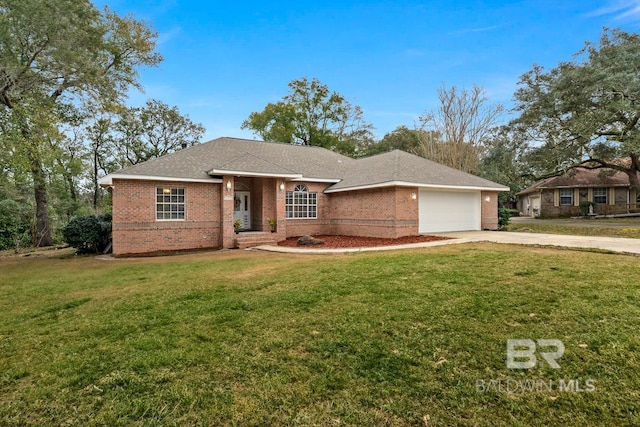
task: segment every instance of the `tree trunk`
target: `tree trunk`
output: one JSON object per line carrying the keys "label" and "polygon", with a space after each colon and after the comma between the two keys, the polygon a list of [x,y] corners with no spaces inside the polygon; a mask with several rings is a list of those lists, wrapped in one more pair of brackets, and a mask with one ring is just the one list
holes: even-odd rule
{"label": "tree trunk", "polygon": [[51,246],[53,244],[51,234],[51,229],[49,225],[48,204],[48,198],[46,180],[46,175],[37,156],[33,152],[29,154],[30,159],[36,205],[36,227],[33,244],[37,247]]}
{"label": "tree trunk", "polygon": [[93,174],[92,178],[93,182],[93,206],[94,212],[97,212],[98,200],[99,195],[98,172],[98,150],[95,146],[93,154]]}
{"label": "tree trunk", "polygon": [[635,190],[637,194],[640,194],[640,181],[638,177],[638,172],[634,170],[627,170],[627,173],[631,187]]}
{"label": "tree trunk", "polygon": [[631,160],[631,164],[630,168],[626,171],[629,178],[630,185],[636,192],[636,194],[640,194],[640,180],[638,175],[640,167],[640,162],[637,154],[631,153],[630,156]]}
{"label": "tree trunk", "polygon": [[66,221],[70,221],[72,216],[75,214],[78,208],[78,201],[77,192],[71,174],[64,171],[64,177],[67,182],[69,189],[69,193],[72,203],[67,212],[67,216]]}

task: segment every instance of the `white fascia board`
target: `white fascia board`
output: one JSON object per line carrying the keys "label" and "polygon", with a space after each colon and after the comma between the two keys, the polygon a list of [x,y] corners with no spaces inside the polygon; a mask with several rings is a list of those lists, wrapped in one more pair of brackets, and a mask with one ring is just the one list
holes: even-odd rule
{"label": "white fascia board", "polygon": [[495,187],[470,186],[454,186],[440,185],[418,184],[413,184],[409,183],[409,185],[415,185],[421,188],[429,188],[447,190],[462,190],[466,191],[467,190],[492,191],[496,191],[501,192],[510,190],[510,188],[505,186]]}
{"label": "white fascia board", "polygon": [[152,181],[181,182],[218,183],[223,183],[222,179],[215,178],[205,179],[190,178],[168,177],[159,176],[141,175],[112,174],[111,174],[107,175],[107,176],[100,178],[98,182],[100,186],[108,187],[113,185],[113,179],[145,180]]}
{"label": "white fascia board", "polygon": [[266,173],[256,172],[238,171],[217,169],[213,169],[208,172],[209,175],[232,175],[236,176],[257,177],[264,177],[283,178],[294,179],[301,178],[303,174],[288,174]]}
{"label": "white fascia board", "polygon": [[432,189],[447,190],[470,191],[509,191],[509,188],[504,186],[497,188],[492,187],[470,186],[460,186],[446,185],[428,184],[416,183],[401,181],[388,181],[388,182],[366,185],[343,188],[335,189],[329,189],[325,190],[325,193],[329,193],[350,191],[397,186],[402,187],[412,187]]}
{"label": "white fascia board", "polygon": [[298,182],[309,182],[328,183],[337,183],[341,181],[341,179],[337,179],[319,178],[310,178],[302,177],[304,178],[299,178],[291,179],[291,181]]}

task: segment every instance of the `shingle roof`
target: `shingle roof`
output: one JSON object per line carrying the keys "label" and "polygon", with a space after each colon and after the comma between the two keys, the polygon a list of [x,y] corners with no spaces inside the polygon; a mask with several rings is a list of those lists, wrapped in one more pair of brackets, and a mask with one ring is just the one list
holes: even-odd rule
{"label": "shingle roof", "polygon": [[505,191],[509,188],[493,182],[400,150],[393,151],[359,159],[347,172],[343,179],[329,188],[327,192],[345,191],[354,189],[378,186],[406,184],[414,184],[427,187],[478,188]]}
{"label": "shingle roof", "polygon": [[399,150],[356,160],[323,148],[223,137],[182,150],[126,168],[109,175],[101,180],[102,184],[110,185],[112,178],[142,179],[146,177],[158,179],[215,181],[215,176],[226,174],[236,175],[271,176],[337,182],[327,192],[345,191],[375,186],[412,185],[438,187],[494,189],[500,191],[508,188],[484,179]]}
{"label": "shingle roof", "polygon": [[232,171],[247,174],[255,174],[260,173],[286,177],[292,175],[302,175],[310,179],[332,179],[337,181],[344,173],[345,166],[354,162],[355,160],[332,151],[312,146],[297,146],[289,144],[223,137],[191,147],[114,172],[110,176],[138,178],[146,176],[160,178],[171,178],[195,180],[212,180],[216,170]]}
{"label": "shingle roof", "polygon": [[622,172],[616,171],[611,175],[612,169],[586,169],[576,168],[562,175],[548,178],[539,181],[518,193],[518,195],[528,194],[543,189],[549,189],[575,187],[601,187],[624,186],[629,186],[629,179],[627,175]]}

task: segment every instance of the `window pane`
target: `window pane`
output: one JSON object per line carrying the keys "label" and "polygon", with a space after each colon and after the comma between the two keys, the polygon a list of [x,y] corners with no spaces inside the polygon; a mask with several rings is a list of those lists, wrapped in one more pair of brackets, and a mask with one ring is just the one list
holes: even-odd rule
{"label": "window pane", "polygon": [[559,190],[560,200],[560,204],[563,205],[572,205],[573,203],[573,189],[561,189]]}
{"label": "window pane", "polygon": [[600,204],[606,204],[607,202],[607,188],[594,188],[593,191],[594,198],[594,202]]}
{"label": "window pane", "polygon": [[177,220],[185,218],[185,188],[172,188],[168,189],[163,187],[157,187],[156,192],[156,220]]}
{"label": "window pane", "polygon": [[285,196],[285,214],[286,218],[317,218],[317,193],[309,193],[305,185],[300,184],[295,187],[294,192],[287,192]]}

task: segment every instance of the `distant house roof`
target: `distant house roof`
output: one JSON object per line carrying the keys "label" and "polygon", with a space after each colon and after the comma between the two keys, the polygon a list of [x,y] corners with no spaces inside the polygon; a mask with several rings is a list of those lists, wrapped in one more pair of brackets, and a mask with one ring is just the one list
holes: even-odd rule
{"label": "distant house roof", "polygon": [[544,189],[566,188],[579,187],[587,188],[592,187],[606,187],[629,186],[629,178],[625,173],[608,169],[589,169],[575,168],[562,175],[549,178],[539,181],[518,193],[518,195],[524,195]]}
{"label": "distant house roof", "polygon": [[172,181],[221,182],[221,175],[280,177],[285,179],[315,181],[334,183],[326,192],[336,192],[395,185],[460,189],[479,189],[507,191],[507,187],[399,150],[360,159],[353,159],[320,147],[305,146],[223,137],[135,165],[110,174],[100,180],[101,185],[111,185],[113,179],[147,179]]}

